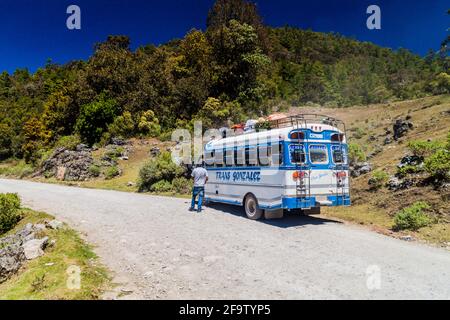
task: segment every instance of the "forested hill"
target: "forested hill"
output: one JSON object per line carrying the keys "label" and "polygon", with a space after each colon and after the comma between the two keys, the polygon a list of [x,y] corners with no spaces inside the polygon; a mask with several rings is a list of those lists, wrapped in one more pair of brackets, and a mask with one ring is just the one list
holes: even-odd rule
{"label": "forested hill", "polygon": [[259,116],[284,106],[309,104],[341,107],[415,98],[429,95],[450,93],[449,59],[446,48],[422,58],[406,50],[393,51],[370,43],[364,43],[335,34],[326,34],[287,27],[274,29],[263,25],[254,4],[240,0],[218,0],[209,13],[206,31],[192,30],[182,39],[177,39],[160,46],[147,45],[130,51],[130,39],[125,36],[111,36],[104,42],[96,44],[92,56],[86,61],[74,61],[62,66],[49,62],[32,75],[26,69],[16,70],[12,75],[5,72],[0,75],[0,159],[11,157],[24,158],[28,161],[37,161],[45,151],[60,141],[80,138],[90,144],[107,141],[111,136],[166,136],[174,126],[190,126],[193,119],[202,119],[205,127],[244,120],[248,116]]}

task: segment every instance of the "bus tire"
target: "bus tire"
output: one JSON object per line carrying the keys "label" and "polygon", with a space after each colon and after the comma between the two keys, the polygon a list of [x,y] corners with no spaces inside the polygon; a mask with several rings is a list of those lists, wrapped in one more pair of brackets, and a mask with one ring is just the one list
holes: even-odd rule
{"label": "bus tire", "polygon": [[252,220],[258,220],[263,216],[264,212],[264,210],[258,208],[258,204],[256,199],[253,195],[249,194],[251,195],[247,195],[244,202],[244,206],[245,212],[248,218]]}

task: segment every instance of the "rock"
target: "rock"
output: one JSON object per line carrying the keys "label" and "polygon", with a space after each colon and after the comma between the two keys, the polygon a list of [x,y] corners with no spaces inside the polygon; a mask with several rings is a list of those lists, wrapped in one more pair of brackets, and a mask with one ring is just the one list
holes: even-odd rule
{"label": "rock", "polygon": [[46,229],[46,225],[44,224],[36,224],[33,226],[34,230],[38,231],[42,231]]}
{"label": "rock", "polygon": [[355,163],[351,164],[350,168],[352,177],[358,177],[362,175],[366,174],[372,171],[372,167],[369,162],[364,162],[362,163]]}
{"label": "rock", "polygon": [[128,187],[132,187],[136,185],[135,184],[134,182],[128,182],[127,185]]}
{"label": "rock", "polygon": [[6,247],[0,250],[0,283],[4,282],[17,272],[21,268],[22,264],[25,259],[24,249],[20,245],[14,244]]}
{"label": "rock", "polygon": [[26,260],[32,260],[37,258],[43,255],[44,253],[43,249],[44,250],[48,242],[48,237],[45,237],[41,239],[36,239],[25,242],[22,247],[25,255]]}
{"label": "rock", "polygon": [[112,138],[111,139],[110,144],[118,146],[122,146],[127,144],[127,142],[123,139],[118,137],[114,137]]}
{"label": "rock", "polygon": [[400,189],[401,187],[402,182],[395,176],[390,178],[387,184],[388,189],[392,191],[396,191]]}
{"label": "rock", "polygon": [[384,141],[384,145],[387,145],[392,143],[393,142],[391,137],[386,137]]}
{"label": "rock", "polygon": [[129,157],[127,156],[123,156],[118,159],[128,161],[129,159]]}
{"label": "rock", "polygon": [[387,186],[390,191],[395,191],[407,189],[413,186],[414,184],[414,182],[413,181],[408,179],[402,180],[395,176],[392,176],[388,181]]}
{"label": "rock", "polygon": [[[44,162],[40,171],[48,176],[55,176],[61,180],[76,181],[83,181],[91,177],[91,174],[89,168],[93,165],[94,161],[90,151],[74,151],[63,148],[57,148],[49,159]],[[62,168],[65,167],[65,173]]]}
{"label": "rock", "polygon": [[408,235],[404,236],[401,236],[400,239],[406,241],[413,241],[415,240],[412,236]]}
{"label": "rock", "polygon": [[85,151],[89,152],[89,151],[93,150],[86,145],[84,144],[80,144],[76,146],[76,151],[80,152]]}
{"label": "rock", "polygon": [[405,166],[418,166],[423,165],[424,159],[425,158],[414,155],[405,155],[401,160],[399,166],[398,164],[398,168],[401,168]]}
{"label": "rock", "polygon": [[57,167],[56,178],[58,180],[63,181],[65,178],[65,176],[67,168],[62,166],[58,166],[60,167]]}
{"label": "rock", "polygon": [[160,148],[156,147],[154,147],[150,150],[150,154],[152,157],[156,157],[161,153]]}
{"label": "rock", "polygon": [[33,224],[29,223],[25,226],[25,227],[17,232],[16,231],[16,235],[23,239],[24,238],[28,236],[33,233],[34,229],[34,228]]}
{"label": "rock", "polygon": [[55,219],[56,220],[53,220],[48,223],[48,227],[55,230],[59,229],[63,227],[63,222],[60,221]]}
{"label": "rock", "polygon": [[404,136],[409,130],[413,129],[413,124],[409,121],[407,120],[397,119],[393,125],[394,139],[396,141],[400,138]]}

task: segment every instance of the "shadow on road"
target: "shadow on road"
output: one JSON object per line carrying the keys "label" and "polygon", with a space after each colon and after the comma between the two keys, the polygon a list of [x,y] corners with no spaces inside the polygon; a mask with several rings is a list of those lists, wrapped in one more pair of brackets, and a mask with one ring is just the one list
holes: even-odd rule
{"label": "shadow on road", "polygon": [[[284,217],[280,219],[269,220],[263,219],[256,221],[256,223],[263,223],[272,226],[282,228],[303,227],[301,226],[312,225],[335,224],[341,224],[341,222],[328,219],[321,217],[317,215],[309,216],[302,215],[298,213],[285,213]],[[216,203],[209,203],[208,206],[214,209],[225,213],[234,215],[246,219],[245,214],[242,207],[231,205]]]}

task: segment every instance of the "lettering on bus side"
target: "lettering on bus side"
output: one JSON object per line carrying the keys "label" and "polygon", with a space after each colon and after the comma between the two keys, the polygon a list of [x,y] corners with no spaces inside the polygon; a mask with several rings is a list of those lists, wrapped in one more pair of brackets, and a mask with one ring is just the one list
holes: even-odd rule
{"label": "lettering on bus side", "polygon": [[233,182],[260,182],[261,180],[261,172],[257,171],[239,171],[233,172],[229,171],[227,172],[216,172],[216,178],[218,181]]}

